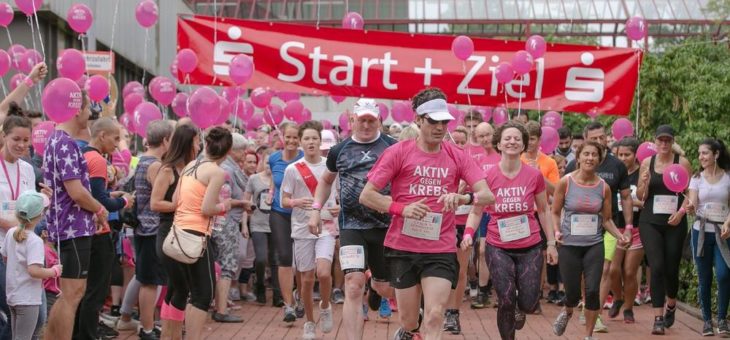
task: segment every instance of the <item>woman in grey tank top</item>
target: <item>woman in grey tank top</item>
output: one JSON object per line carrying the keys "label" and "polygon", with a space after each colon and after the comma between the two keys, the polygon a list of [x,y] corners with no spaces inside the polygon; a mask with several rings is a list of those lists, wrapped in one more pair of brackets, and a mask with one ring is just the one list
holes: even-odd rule
{"label": "woman in grey tank top", "polygon": [[566,298],[564,309],[558,316],[553,325],[553,332],[559,336],[563,334],[573,311],[580,301],[581,295],[581,278],[585,283],[585,313],[586,317],[585,340],[591,339],[597,317],[601,307],[599,295],[604,256],[603,234],[605,229],[619,240],[619,245],[625,246],[630,240],[620,232],[612,221],[611,192],[609,186],[597,175],[596,170],[603,160],[602,145],[592,141],[587,141],[577,149],[577,170],[561,179],[556,188],[553,203],[553,217],[556,233],[555,237],[561,245],[558,250],[559,265],[565,288]]}

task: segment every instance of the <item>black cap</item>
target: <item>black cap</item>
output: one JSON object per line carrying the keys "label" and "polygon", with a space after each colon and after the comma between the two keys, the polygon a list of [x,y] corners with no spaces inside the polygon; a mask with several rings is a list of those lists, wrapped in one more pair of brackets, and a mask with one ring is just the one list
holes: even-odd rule
{"label": "black cap", "polygon": [[655,136],[656,138],[663,137],[669,137],[674,138],[674,129],[669,125],[661,125],[656,129]]}

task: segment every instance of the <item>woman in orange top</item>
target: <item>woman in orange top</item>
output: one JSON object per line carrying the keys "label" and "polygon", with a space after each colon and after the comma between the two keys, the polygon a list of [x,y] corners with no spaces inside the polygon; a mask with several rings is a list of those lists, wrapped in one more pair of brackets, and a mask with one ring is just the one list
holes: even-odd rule
{"label": "woman in orange top", "polygon": [[189,163],[184,169],[180,178],[180,188],[175,193],[177,205],[173,226],[194,234],[207,236],[207,244],[202,256],[194,264],[186,264],[175,261],[181,270],[176,271],[184,275],[169,278],[169,284],[174,286],[176,293],[190,295],[190,307],[186,314],[186,338],[196,340],[201,338],[202,329],[207,316],[207,311],[213,298],[215,284],[214,259],[210,250],[211,246],[210,237],[214,216],[225,214],[231,207],[230,199],[218,199],[225,180],[225,171],[219,166],[225,159],[232,145],[232,137],[229,131],[220,127],[215,127],[208,132],[205,138],[205,155],[200,158]]}

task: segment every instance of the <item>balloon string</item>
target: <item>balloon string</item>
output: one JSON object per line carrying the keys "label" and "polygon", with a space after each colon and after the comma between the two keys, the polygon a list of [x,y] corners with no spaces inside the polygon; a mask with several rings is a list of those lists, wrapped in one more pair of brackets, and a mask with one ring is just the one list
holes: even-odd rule
{"label": "balloon string", "polygon": [[[27,16],[27,22],[30,26],[31,30],[31,37],[32,45],[34,50],[37,50],[36,45],[35,33],[35,29],[33,23],[33,17],[31,16]],[[20,65],[16,63],[17,67],[18,66]]]}
{"label": "balloon string", "polygon": [[521,75],[520,78],[520,92],[518,96],[518,112],[517,116],[519,117],[521,114],[521,106],[523,94],[523,89],[524,75]]}
{"label": "balloon string", "polygon": [[192,86],[190,83],[190,74],[188,73],[186,73],[184,78],[183,85],[187,85],[188,91],[188,93],[192,93]]}
{"label": "balloon string", "polygon": [[503,84],[503,90],[505,101],[505,109],[507,112],[508,121],[509,120],[511,120],[511,115],[509,114],[508,103],[508,99],[506,85],[508,84],[504,83],[506,84]]}
{"label": "balloon string", "polygon": [[[85,34],[81,33],[82,34],[79,34],[78,38],[81,42],[82,50],[83,55],[86,56],[86,48],[85,39]],[[84,73],[84,74],[88,75],[88,67],[85,62],[84,68],[85,66]]]}
{"label": "balloon string", "polygon": [[535,99],[537,99],[538,113],[538,122],[542,121],[541,120],[541,102],[539,97],[537,98]]}
{"label": "balloon string", "polygon": [[7,91],[6,87],[4,83],[4,81],[1,77],[0,79],[0,85],[2,89],[4,97],[7,97]]}
{"label": "balloon string", "polygon": [[[470,111],[471,109],[472,103],[470,97],[470,92],[468,86],[467,89],[466,93],[469,106]],[[462,68],[465,75],[466,73],[466,61],[462,61]]]}
{"label": "balloon string", "polygon": [[113,55],[116,28],[117,24],[117,20],[119,5],[120,0],[116,0],[115,7],[114,11],[112,28],[110,48],[109,49],[110,55]]}
{"label": "balloon string", "polygon": [[[31,1],[33,8],[33,13],[34,15],[37,28],[37,32],[42,52],[42,57],[45,62],[46,55],[40,28],[37,14],[37,10],[35,7],[35,1]],[[32,27],[32,23],[31,21],[31,25]]]}
{"label": "balloon string", "polygon": [[234,119],[233,124],[235,130],[237,127],[238,110],[238,106],[236,102],[239,97],[235,97],[233,101],[234,107],[233,113],[234,115]]}
{"label": "balloon string", "polygon": [[[217,0],[214,0],[213,3],[214,9],[213,7],[214,15],[214,23],[213,36],[214,34],[213,41],[213,47],[217,46],[218,28],[218,17],[217,4]],[[215,86],[217,79],[217,72],[213,72],[213,79],[211,84]]]}
{"label": "balloon string", "polygon": [[639,53],[641,52],[637,51],[636,53],[637,61],[637,86],[636,93],[637,91],[636,98],[636,112],[635,125],[636,135],[638,138],[639,134],[639,126],[640,104],[640,79],[641,71],[640,73],[641,59]]}
{"label": "balloon string", "polygon": [[143,70],[142,81],[142,85],[146,90],[147,86],[145,82],[146,76],[147,57],[148,51],[149,33],[149,29],[145,29],[145,39],[143,51],[143,64],[142,66]]}
{"label": "balloon string", "polygon": [[320,0],[317,0],[316,9],[316,28],[319,29],[320,23]]}
{"label": "balloon string", "polygon": [[11,33],[9,31],[9,27],[6,27],[5,29],[6,31],[9,42],[9,43],[12,47],[13,44],[13,41],[11,35]]}

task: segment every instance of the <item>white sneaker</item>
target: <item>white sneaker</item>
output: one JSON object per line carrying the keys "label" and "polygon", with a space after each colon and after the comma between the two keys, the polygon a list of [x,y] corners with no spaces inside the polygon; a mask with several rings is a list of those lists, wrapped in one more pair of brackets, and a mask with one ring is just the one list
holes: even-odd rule
{"label": "white sneaker", "polygon": [[331,303],[327,309],[322,309],[321,304],[322,306],[322,301],[320,301],[320,317],[319,321],[320,323],[320,327],[323,333],[330,333],[333,328],[333,315]]}
{"label": "white sneaker", "polygon": [[111,316],[111,315],[105,313],[101,313],[100,316],[99,320],[103,323],[108,327],[113,329],[120,318],[120,317]]}
{"label": "white sneaker", "polygon": [[316,337],[316,326],[314,322],[309,321],[304,324],[303,329],[303,334],[302,339],[305,340],[314,340]]}
{"label": "white sneaker", "polygon": [[139,325],[139,321],[132,319],[129,321],[125,321],[120,318],[117,323],[116,326],[117,331],[127,331],[131,330],[135,331],[138,329]]}

